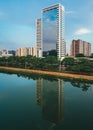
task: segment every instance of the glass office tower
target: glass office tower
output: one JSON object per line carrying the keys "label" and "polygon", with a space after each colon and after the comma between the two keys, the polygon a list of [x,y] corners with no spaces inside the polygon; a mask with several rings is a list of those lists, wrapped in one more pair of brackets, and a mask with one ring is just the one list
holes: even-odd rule
{"label": "glass office tower", "polygon": [[43,56],[52,55],[56,56],[61,59],[61,58],[65,56],[65,48],[64,33],[64,7],[62,5],[58,4],[57,5],[51,6],[43,9],[42,12],[42,44]]}

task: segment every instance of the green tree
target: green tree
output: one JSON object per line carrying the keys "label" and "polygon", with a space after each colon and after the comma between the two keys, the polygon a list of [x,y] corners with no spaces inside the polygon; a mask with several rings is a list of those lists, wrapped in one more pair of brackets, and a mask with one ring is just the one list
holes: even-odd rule
{"label": "green tree", "polygon": [[62,60],[61,64],[66,66],[69,65],[74,65],[75,61],[75,59],[73,58],[68,57],[70,58],[66,58]]}
{"label": "green tree", "polygon": [[85,57],[84,54],[80,53],[76,54],[76,57]]}
{"label": "green tree", "polygon": [[90,58],[93,58],[93,54],[92,52]]}

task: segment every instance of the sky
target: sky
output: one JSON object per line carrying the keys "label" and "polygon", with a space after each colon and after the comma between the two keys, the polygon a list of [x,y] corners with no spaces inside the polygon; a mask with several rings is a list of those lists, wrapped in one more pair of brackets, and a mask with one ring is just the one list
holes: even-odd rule
{"label": "sky", "polygon": [[[0,0],[0,50],[5,49],[15,49],[22,47],[30,47],[36,45],[36,33],[35,35],[36,29],[36,19],[41,17],[41,10],[46,7],[50,6],[54,4],[60,3],[61,4],[65,7],[65,37],[67,49],[67,53],[69,52],[70,46],[72,39],[79,39],[90,42],[92,45],[93,43],[93,0]],[[93,44],[92,46],[92,53],[93,51]]]}

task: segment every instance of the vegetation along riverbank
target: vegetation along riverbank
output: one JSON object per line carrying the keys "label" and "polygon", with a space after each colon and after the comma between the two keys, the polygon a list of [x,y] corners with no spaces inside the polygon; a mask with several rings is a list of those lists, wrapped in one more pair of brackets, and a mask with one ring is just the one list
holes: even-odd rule
{"label": "vegetation along riverbank", "polygon": [[49,75],[59,77],[72,78],[78,79],[91,80],[92,81],[93,80],[93,76],[84,75],[78,74],[73,74],[58,72],[44,71],[40,70],[26,69],[20,68],[6,67],[0,66],[0,70],[1,72],[4,71],[8,72],[6,71],[12,72],[16,73],[14,72],[18,72],[22,73],[20,72],[32,74],[33,73],[45,75]]}
{"label": "vegetation along riverbank", "polygon": [[49,56],[41,58],[38,58],[34,56],[24,56],[20,57],[16,56],[13,56],[9,57],[0,57],[0,70],[9,71],[21,72],[28,73],[33,73],[46,75],[50,75],[60,77],[64,77],[80,79],[93,80],[93,60],[92,58],[88,58],[82,57],[84,58],[79,57],[77,58],[73,58],[69,57],[65,58],[61,61],[55,56]]}

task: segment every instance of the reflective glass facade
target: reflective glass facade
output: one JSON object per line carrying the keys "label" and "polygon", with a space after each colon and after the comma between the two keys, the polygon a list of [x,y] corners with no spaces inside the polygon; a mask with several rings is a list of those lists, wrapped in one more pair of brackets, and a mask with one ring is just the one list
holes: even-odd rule
{"label": "reflective glass facade", "polygon": [[47,51],[56,50],[57,40],[57,8],[56,8],[43,12],[43,51]]}
{"label": "reflective glass facade", "polygon": [[43,48],[42,46],[43,50],[43,56],[50,55],[55,55],[59,57],[60,58],[65,56],[65,52],[64,49],[65,51],[64,40],[64,7],[59,4],[56,5],[52,6],[51,6],[47,8],[44,8],[42,12],[42,42]]}

